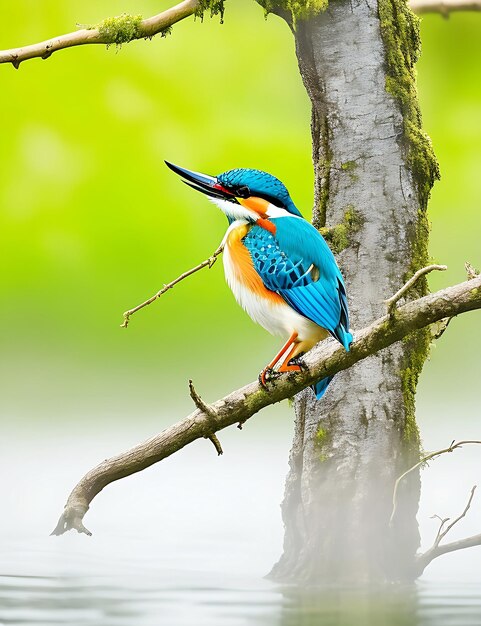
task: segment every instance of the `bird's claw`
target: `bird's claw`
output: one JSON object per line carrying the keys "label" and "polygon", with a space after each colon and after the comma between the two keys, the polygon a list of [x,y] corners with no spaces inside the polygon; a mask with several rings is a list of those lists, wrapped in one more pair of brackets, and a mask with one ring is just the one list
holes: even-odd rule
{"label": "bird's claw", "polygon": [[272,381],[277,379],[281,374],[272,368],[267,366],[259,375],[259,382],[261,386],[267,389],[268,383]]}
{"label": "bird's claw", "polygon": [[289,360],[288,365],[291,366],[298,366],[300,371],[306,371],[308,368],[306,364],[303,359],[304,353],[301,353],[295,357]]}

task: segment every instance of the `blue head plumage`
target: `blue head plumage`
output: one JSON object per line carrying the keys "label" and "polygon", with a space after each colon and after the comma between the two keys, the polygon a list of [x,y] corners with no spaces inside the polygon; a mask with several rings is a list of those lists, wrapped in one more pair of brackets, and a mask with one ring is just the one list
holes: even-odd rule
{"label": "blue head plumage", "polygon": [[272,203],[285,209],[294,215],[302,217],[302,215],[294,204],[285,185],[276,177],[266,172],[254,169],[244,168],[237,168],[225,172],[217,176],[217,180],[228,189],[235,189],[243,193],[247,196],[256,196],[264,198]]}

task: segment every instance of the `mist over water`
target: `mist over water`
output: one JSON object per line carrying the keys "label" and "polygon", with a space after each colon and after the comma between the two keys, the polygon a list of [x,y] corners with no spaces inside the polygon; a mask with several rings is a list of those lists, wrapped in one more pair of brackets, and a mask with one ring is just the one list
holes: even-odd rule
{"label": "mist over water", "polygon": [[[481,574],[479,568],[479,548],[439,559],[415,586],[365,590],[331,588],[315,590],[279,586],[263,578],[280,554],[282,543],[281,502],[292,430],[289,407],[268,410],[250,421],[241,432],[233,427],[219,434],[226,454],[218,459],[209,441],[199,441],[148,470],[108,486],[95,500],[84,522],[94,534],[91,538],[71,532],[61,537],[49,537],[71,488],[86,470],[104,458],[130,446],[164,426],[149,421],[109,428],[104,424],[67,425],[53,436],[45,422],[7,433],[1,443],[0,469],[2,500],[0,552],[0,625],[151,626],[161,623],[176,626],[313,626],[318,624],[338,626],[428,626],[472,626],[481,622]],[[467,449],[456,459],[457,481],[450,480],[451,458],[433,465],[424,475],[424,496],[419,518],[426,547],[434,535],[436,526],[427,513],[453,514],[462,511],[474,475],[479,473],[479,457]],[[472,514],[454,537],[479,532],[480,504],[474,501]],[[438,428],[427,424],[428,434]]]}

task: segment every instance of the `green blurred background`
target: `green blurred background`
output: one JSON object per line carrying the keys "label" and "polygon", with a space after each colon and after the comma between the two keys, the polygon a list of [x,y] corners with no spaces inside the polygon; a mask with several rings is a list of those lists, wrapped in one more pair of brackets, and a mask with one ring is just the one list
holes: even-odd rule
{"label": "green blurred background", "polygon": [[[139,303],[184,270],[209,256],[221,239],[227,223],[218,210],[181,183],[163,164],[163,159],[212,174],[237,166],[266,169],[283,180],[305,216],[311,212],[313,179],[311,163],[309,103],[297,69],[292,37],[284,23],[273,16],[266,21],[261,8],[254,2],[229,0],[223,26],[217,18],[181,22],[167,38],[135,42],[120,49],[90,46],[59,52],[47,61],[29,60],[16,71],[10,65],[0,67],[2,89],[1,118],[0,223],[1,406],[3,419],[28,426],[33,419],[39,422],[138,419],[174,421],[191,408],[186,381],[192,377],[206,399],[214,399],[253,379],[277,347],[277,341],[255,326],[236,304],[224,281],[221,263],[190,278],[133,318],[127,331],[119,327],[123,311]],[[456,13],[448,20],[429,15],[422,22],[423,55],[419,65],[419,88],[426,129],[431,136],[441,165],[442,181],[435,185],[430,206],[432,226],[431,253],[435,260],[449,265],[449,271],[431,278],[433,289],[464,279],[464,260],[481,266],[479,200],[481,189],[481,15]],[[470,314],[454,322],[432,354],[423,376],[418,406],[428,419],[451,419],[453,407],[468,420],[477,418],[479,367],[479,314]],[[19,0],[1,7],[0,48],[35,42],[125,11],[149,16],[170,5],[168,1]]]}

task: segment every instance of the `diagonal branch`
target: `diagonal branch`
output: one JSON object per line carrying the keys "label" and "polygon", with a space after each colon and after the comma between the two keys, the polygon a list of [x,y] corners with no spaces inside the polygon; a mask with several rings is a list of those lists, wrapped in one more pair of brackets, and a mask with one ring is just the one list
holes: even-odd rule
{"label": "diagonal branch", "polygon": [[119,41],[115,31],[115,22],[119,21],[119,26],[122,27],[122,20],[129,17],[132,21],[132,16],[121,16],[103,21],[109,24],[109,28],[102,28],[102,24],[94,28],[85,28],[46,40],[36,44],[0,51],[0,63],[11,63],[17,69],[23,61],[34,58],[48,59],[54,52],[71,47],[89,44],[112,44],[125,43],[135,39],[150,38],[159,33],[165,32],[173,25],[181,20],[194,14],[199,7],[199,0],[184,0],[175,6],[149,18],[141,20],[134,24],[131,32],[123,34],[123,39]]}
{"label": "diagonal branch", "polygon": [[157,435],[133,448],[101,463],[86,474],[71,492],[62,515],[53,533],[59,535],[70,529],[88,533],[83,524],[83,518],[93,498],[110,483],[140,471],[173,454],[198,438],[212,436],[213,415],[215,419],[215,430],[219,431],[234,424],[244,422],[265,407],[290,397],[322,378],[333,375],[400,340],[412,332],[429,325],[441,319],[481,308],[481,275],[473,279],[405,304],[397,309],[395,317],[383,316],[355,333],[355,341],[348,352],[334,340],[321,342],[304,357],[305,369],[301,372],[291,372],[274,380],[266,391],[257,380],[233,392],[209,406],[209,415],[199,408],[190,415]]}

